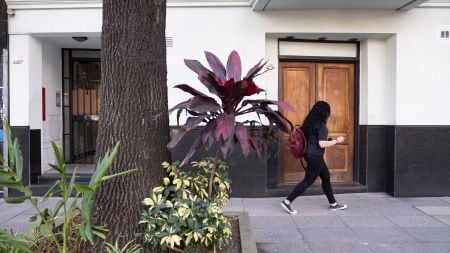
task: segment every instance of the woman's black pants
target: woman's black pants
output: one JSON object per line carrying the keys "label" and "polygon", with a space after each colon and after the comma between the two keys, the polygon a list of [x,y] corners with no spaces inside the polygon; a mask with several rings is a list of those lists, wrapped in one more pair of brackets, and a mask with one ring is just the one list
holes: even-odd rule
{"label": "woman's black pants", "polygon": [[305,176],[303,180],[297,185],[287,198],[291,202],[294,200],[306,190],[309,186],[313,184],[317,177],[320,176],[322,183],[322,188],[327,197],[330,204],[337,202],[334,197],[330,180],[330,174],[327,166],[322,155],[314,155],[306,154],[305,159],[307,163]]}

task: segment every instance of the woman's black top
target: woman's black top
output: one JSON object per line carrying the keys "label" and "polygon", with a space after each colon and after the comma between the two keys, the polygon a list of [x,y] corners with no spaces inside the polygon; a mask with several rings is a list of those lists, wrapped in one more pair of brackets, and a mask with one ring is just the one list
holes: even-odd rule
{"label": "woman's black top", "polygon": [[304,129],[306,140],[307,138],[307,147],[306,154],[321,155],[323,155],[325,150],[319,146],[319,141],[326,141],[327,139],[328,134],[328,130],[325,122],[321,122],[316,124],[315,124],[311,130],[305,129]]}

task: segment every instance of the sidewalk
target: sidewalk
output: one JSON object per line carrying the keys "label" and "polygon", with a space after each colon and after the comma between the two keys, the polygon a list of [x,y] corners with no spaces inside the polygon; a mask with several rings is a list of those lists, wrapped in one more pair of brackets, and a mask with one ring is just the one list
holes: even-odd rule
{"label": "sidewalk", "polygon": [[[301,196],[292,205],[300,212],[294,216],[285,212],[280,205],[282,198],[233,198],[224,210],[230,212],[245,211],[249,213],[259,253],[271,252],[275,253],[320,252],[326,253],[341,252],[351,253],[382,252],[408,253],[413,252],[424,253],[450,253],[450,197],[404,198],[395,198],[383,193],[357,193],[353,194],[336,194],[337,200],[350,206],[347,210],[335,211],[329,211],[325,196]],[[27,220],[33,212],[28,204],[24,204],[16,206],[7,205],[0,199],[0,227],[25,232],[29,229],[30,225]],[[57,202],[56,197],[43,204],[51,206]]]}

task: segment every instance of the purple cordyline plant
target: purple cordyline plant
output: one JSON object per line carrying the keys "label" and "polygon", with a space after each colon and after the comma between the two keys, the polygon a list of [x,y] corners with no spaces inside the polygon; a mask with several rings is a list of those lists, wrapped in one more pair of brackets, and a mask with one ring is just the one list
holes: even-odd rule
{"label": "purple cordyline plant", "polygon": [[[194,142],[180,165],[186,164],[193,155],[201,148],[208,150],[216,141],[220,143],[220,147],[224,160],[231,153],[235,144],[240,144],[243,153],[246,157],[252,147],[261,158],[267,155],[268,145],[270,137],[280,142],[279,130],[286,132],[290,132],[292,128],[292,123],[278,111],[273,109],[268,105],[276,105],[285,110],[295,111],[293,107],[286,102],[263,99],[243,100],[244,97],[253,95],[263,91],[254,83],[253,79],[264,72],[260,73],[267,62],[259,61],[255,66],[251,68],[245,76],[241,79],[241,61],[238,53],[234,50],[229,55],[226,68],[215,54],[205,51],[205,55],[211,70],[207,69],[198,60],[184,60],[185,64],[198,75],[198,79],[209,91],[220,99],[221,105],[213,98],[197,90],[186,84],[180,84],[175,87],[193,95],[193,97],[172,107],[169,112],[177,110],[177,121],[179,126],[179,117],[184,110],[189,116],[184,124],[178,131],[167,146],[170,149],[174,148],[186,133],[198,126],[202,122],[206,123],[200,135]],[[235,117],[255,112],[260,120],[247,120],[243,122],[237,122]],[[264,125],[261,121],[261,114],[268,118],[268,125]],[[260,131],[253,131],[254,126],[260,126]],[[248,130],[245,124],[250,125],[252,129]]]}

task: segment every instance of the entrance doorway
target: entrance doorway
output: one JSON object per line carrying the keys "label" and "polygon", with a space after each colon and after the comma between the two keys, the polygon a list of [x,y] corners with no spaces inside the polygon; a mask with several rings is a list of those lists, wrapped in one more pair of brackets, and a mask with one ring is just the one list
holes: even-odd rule
{"label": "entrance doorway", "polygon": [[[331,107],[331,114],[327,123],[330,137],[345,136],[345,142],[332,148],[327,149],[325,153],[325,160],[329,168],[331,175],[331,181],[334,183],[348,183],[353,181],[353,162],[354,130],[354,83],[355,63],[302,62],[279,62],[280,95],[282,100],[288,102],[296,108],[296,112],[285,111],[284,115],[295,124],[301,125],[308,112],[315,102],[322,100],[328,102]],[[279,184],[290,184],[297,183],[304,178],[304,172],[299,160],[294,158],[290,153],[287,143],[288,135],[284,133],[282,149],[280,156],[279,173]],[[316,183],[320,182],[319,178]]]}
{"label": "entrance doorway", "polygon": [[101,75],[100,50],[86,50],[64,49],[64,88],[64,147],[65,159],[67,163],[82,164],[91,164],[95,162],[96,144],[96,140],[98,128],[101,89],[100,82]]}

